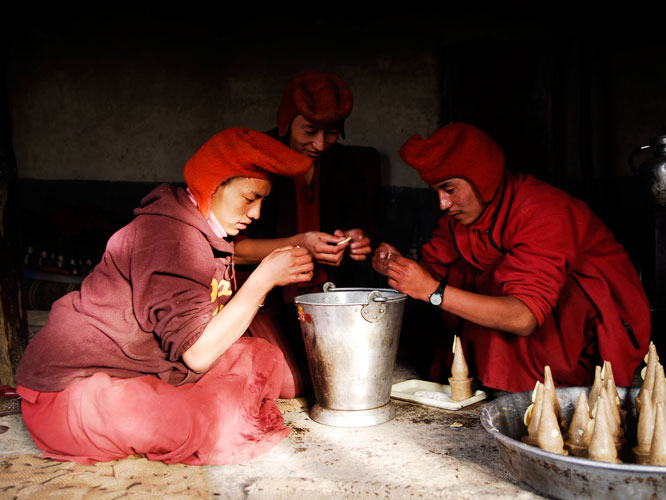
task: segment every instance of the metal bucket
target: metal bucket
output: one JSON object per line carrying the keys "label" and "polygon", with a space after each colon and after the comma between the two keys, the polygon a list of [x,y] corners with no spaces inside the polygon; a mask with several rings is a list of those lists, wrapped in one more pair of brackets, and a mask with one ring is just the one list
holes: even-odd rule
{"label": "metal bucket", "polygon": [[392,377],[396,358],[406,296],[392,289],[336,288],[330,282],[324,285],[324,292],[302,295],[295,298],[316,399],[310,413],[312,419],[322,424],[341,427],[361,427],[379,424],[392,419],[395,415],[395,410],[390,400]]}

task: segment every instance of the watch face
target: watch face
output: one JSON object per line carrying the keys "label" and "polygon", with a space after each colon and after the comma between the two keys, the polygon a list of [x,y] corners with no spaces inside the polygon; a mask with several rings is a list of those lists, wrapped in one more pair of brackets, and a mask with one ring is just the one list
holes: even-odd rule
{"label": "watch face", "polygon": [[432,305],[437,306],[441,305],[442,301],[442,295],[438,293],[434,293],[430,296],[429,300]]}

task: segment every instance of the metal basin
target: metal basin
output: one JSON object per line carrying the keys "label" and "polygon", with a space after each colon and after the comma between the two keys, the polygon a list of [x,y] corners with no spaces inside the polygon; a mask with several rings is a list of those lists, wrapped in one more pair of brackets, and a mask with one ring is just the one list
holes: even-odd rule
{"label": "metal basin", "polygon": [[[525,410],[531,403],[532,391],[502,396],[486,405],[481,412],[481,424],[495,439],[505,465],[517,479],[546,495],[563,499],[627,499],[666,498],[666,467],[660,466],[639,465],[630,463],[612,464],[577,457],[557,455],[523,443],[519,440],[527,432],[522,420]],[[589,387],[556,389],[564,416],[571,420],[579,393],[583,391],[589,392]],[[627,411],[627,436],[635,438],[636,412],[632,405],[624,404]],[[626,403],[634,401],[639,388],[618,388],[619,395]]]}
{"label": "metal basin", "polygon": [[316,399],[310,413],[312,419],[323,424],[342,427],[362,427],[386,422],[394,417],[395,411],[390,400],[392,378],[397,352],[405,300],[407,296],[392,289],[334,288],[327,283],[324,292],[302,295],[295,298],[299,313],[303,337]]}

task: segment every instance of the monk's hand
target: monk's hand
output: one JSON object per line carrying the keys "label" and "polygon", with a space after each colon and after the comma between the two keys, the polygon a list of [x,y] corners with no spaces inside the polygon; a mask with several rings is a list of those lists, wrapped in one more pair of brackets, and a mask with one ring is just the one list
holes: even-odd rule
{"label": "monk's hand", "polygon": [[386,263],[387,271],[385,274],[389,277],[388,284],[400,292],[406,294],[415,299],[428,301],[431,294],[436,290],[438,283],[436,279],[425,269],[417,262],[399,255],[395,256],[391,255],[390,259]]}
{"label": "monk's hand", "polygon": [[372,266],[375,271],[383,275],[388,275],[388,262],[393,258],[401,256],[400,252],[394,247],[383,241],[376,250],[373,256]]}
{"label": "monk's hand", "polygon": [[344,231],[338,229],[334,233],[334,235],[344,238],[340,244],[338,245],[344,247],[350,258],[357,261],[361,261],[366,260],[368,255],[372,253],[371,243],[370,239],[361,228],[355,228]]}
{"label": "monk's hand", "polygon": [[260,272],[263,279],[273,286],[282,286],[295,283],[308,281],[312,279],[314,266],[311,255],[306,248],[287,246],[275,250],[268,255],[263,259],[255,272]]}
{"label": "monk's hand", "polygon": [[327,233],[316,231],[310,231],[300,235],[299,244],[307,249],[316,261],[320,263],[338,267],[344,255],[346,246],[344,242],[346,238],[345,236],[332,235]]}

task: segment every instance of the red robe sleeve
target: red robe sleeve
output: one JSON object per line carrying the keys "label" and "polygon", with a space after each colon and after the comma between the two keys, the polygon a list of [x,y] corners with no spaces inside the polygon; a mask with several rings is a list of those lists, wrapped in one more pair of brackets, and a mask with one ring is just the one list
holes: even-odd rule
{"label": "red robe sleeve", "polygon": [[513,217],[505,235],[510,242],[508,252],[495,269],[495,281],[501,285],[503,295],[513,296],[519,299],[531,310],[540,326],[556,305],[563,286],[576,261],[577,251],[577,242],[580,236],[577,232],[579,227],[576,223],[576,214],[572,212],[570,206],[557,205],[542,207],[537,211],[533,211],[527,206],[520,208],[517,217]]}
{"label": "red robe sleeve", "polygon": [[448,275],[450,266],[460,259],[455,247],[448,223],[450,218],[446,215],[440,218],[438,227],[434,231],[430,241],[422,246],[422,257],[420,262],[436,279],[441,280]]}
{"label": "red robe sleeve", "polygon": [[[119,252],[129,259],[129,277],[132,284],[132,302],[134,314],[141,330],[156,335],[169,360],[176,361],[199,337],[215,312],[216,305],[211,299],[211,283],[216,271],[215,261],[210,246],[203,235],[193,228],[179,224],[172,228],[162,226],[162,230],[154,231],[155,218],[147,217],[136,225],[134,247],[131,253]],[[153,224],[153,231],[142,226]]]}

